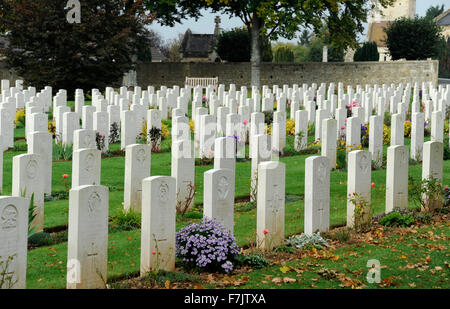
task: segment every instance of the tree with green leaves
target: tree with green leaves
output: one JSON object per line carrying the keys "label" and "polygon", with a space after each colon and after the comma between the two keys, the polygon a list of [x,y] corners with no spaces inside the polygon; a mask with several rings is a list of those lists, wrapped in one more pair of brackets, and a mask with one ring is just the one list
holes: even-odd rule
{"label": "tree with green leaves", "polygon": [[439,77],[444,78],[450,78],[450,36],[447,40],[446,47],[440,59],[439,64]]}
{"label": "tree with green leaves", "polygon": [[438,6],[440,5],[435,5],[437,6],[432,6],[427,9],[425,17],[430,19],[434,19],[435,18],[444,12],[444,5]]}
{"label": "tree with green leaves", "polygon": [[361,47],[356,50],[354,56],[354,60],[355,62],[362,61],[379,61],[379,57],[380,57],[378,50],[377,44],[374,42],[364,42],[364,43]]}
{"label": "tree with green leaves", "polygon": [[438,59],[442,53],[445,47],[445,41],[441,33],[442,29],[434,20],[424,17],[417,17],[412,19],[408,18],[401,18],[396,20],[387,26],[384,30],[386,34],[386,44],[392,59],[393,60],[405,59],[408,60],[424,60],[428,58]]}
{"label": "tree with green leaves", "polygon": [[[325,43],[323,39],[315,37],[311,42],[306,55],[305,62],[323,62],[323,50]],[[333,45],[328,45],[328,62],[344,62],[344,50],[336,47]]]}
{"label": "tree with green leaves", "polygon": [[69,11],[65,6],[67,1],[41,0],[2,0],[2,6],[0,27],[8,30],[6,35],[10,45],[1,51],[6,57],[8,65],[16,71],[19,76],[23,77],[26,83],[40,88],[49,85],[56,89],[67,89],[69,95],[73,95],[75,88],[83,88],[86,92],[94,88],[101,88],[119,81],[125,72],[129,71],[133,66],[138,55],[148,56],[147,32],[144,26],[152,21],[152,16],[146,12],[140,0],[81,0],[81,23],[69,23],[66,17]]}
{"label": "tree with green leaves", "polygon": [[[338,48],[344,50],[349,46],[356,48],[357,44],[356,37],[358,33],[362,33],[364,29],[363,25],[367,20],[367,16],[373,2],[369,0],[330,0],[326,1],[318,0],[241,0],[237,1],[223,0],[201,0],[197,1],[179,0],[144,0],[148,10],[155,14],[155,18],[162,24],[171,26],[185,18],[190,17],[198,18],[201,14],[203,9],[210,9],[214,12],[219,12],[240,18],[251,34],[251,84],[260,88],[260,71],[262,59],[262,35],[266,35],[269,39],[274,41],[281,37],[291,40],[301,28],[309,28],[316,32],[322,28],[323,20],[327,18],[332,43]],[[392,4],[395,0],[379,0],[380,5],[386,7]]]}
{"label": "tree with green leaves", "polygon": [[[227,31],[222,31],[219,36],[216,47],[216,51],[220,58],[225,61],[232,62],[246,62],[250,61],[251,54],[250,45],[250,34],[248,30],[244,28],[237,28]],[[263,42],[263,62],[268,62],[272,61],[272,54],[270,45],[268,39],[264,37]]]}
{"label": "tree with green leaves", "polygon": [[311,36],[310,32],[306,29],[304,29],[299,36],[299,40],[298,44],[304,46],[309,46],[311,40]]}
{"label": "tree with green leaves", "polygon": [[274,61],[275,62],[294,62],[294,52],[287,46],[280,46],[275,50]]}

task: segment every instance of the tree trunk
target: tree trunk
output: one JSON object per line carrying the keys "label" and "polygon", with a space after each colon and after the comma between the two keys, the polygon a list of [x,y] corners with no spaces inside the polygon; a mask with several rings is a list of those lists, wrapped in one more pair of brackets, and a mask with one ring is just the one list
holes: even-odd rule
{"label": "tree trunk", "polygon": [[262,56],[262,41],[261,37],[260,32],[262,25],[262,20],[255,15],[257,14],[253,14],[253,17],[251,23],[251,27],[250,31],[251,37],[251,85],[260,88],[260,75]]}

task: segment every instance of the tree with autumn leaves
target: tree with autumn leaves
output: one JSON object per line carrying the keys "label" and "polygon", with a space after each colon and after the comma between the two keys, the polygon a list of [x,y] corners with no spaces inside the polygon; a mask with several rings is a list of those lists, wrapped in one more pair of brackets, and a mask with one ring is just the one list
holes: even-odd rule
{"label": "tree with autumn leaves", "polygon": [[67,89],[69,94],[73,94],[76,88],[83,88],[86,92],[94,88],[101,88],[121,80],[124,73],[132,69],[137,59],[137,55],[145,55],[148,35],[145,25],[152,22],[152,15],[145,10],[142,0],[86,0],[80,1],[81,9],[81,23],[69,23],[66,18],[68,11],[65,7],[67,1],[41,0],[3,0],[0,9],[0,28],[6,35],[9,45],[0,52],[6,56],[8,65],[16,71],[25,80],[27,84],[42,88],[49,85],[57,89]]}
{"label": "tree with autumn leaves", "polygon": [[376,4],[386,7],[394,2],[393,0],[380,0],[376,2],[372,0],[326,0],[241,0],[237,1],[231,0],[200,0],[196,1],[184,0],[144,0],[146,7],[154,14],[157,21],[164,25],[172,26],[186,18],[191,17],[196,18],[200,17],[204,9],[210,9],[214,12],[218,12],[240,18],[250,33],[251,39],[251,84],[260,88],[260,73],[262,58],[262,37],[266,36],[271,40],[276,40],[281,37],[291,40],[300,29],[310,28],[318,35],[326,22],[330,35],[330,43],[338,49],[345,49],[349,47],[357,48],[357,33],[363,33],[363,25],[367,20],[368,13]]}

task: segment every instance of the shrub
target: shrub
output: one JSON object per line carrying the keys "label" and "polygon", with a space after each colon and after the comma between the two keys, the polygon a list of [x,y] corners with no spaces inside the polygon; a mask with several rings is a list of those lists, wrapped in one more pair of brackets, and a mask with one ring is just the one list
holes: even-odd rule
{"label": "shrub", "polygon": [[340,228],[329,234],[329,238],[333,240],[336,240],[340,242],[345,243],[347,242],[351,239],[351,235],[349,229],[345,228]]}
{"label": "shrub", "polygon": [[113,122],[110,127],[109,142],[111,144],[113,144],[119,141],[120,141],[120,130],[119,125],[117,122]]}
{"label": "shrub", "polygon": [[167,123],[163,122],[161,124],[161,139],[164,140],[169,138],[170,136],[169,125]]}
{"label": "shrub", "polygon": [[202,222],[192,224],[182,229],[176,233],[176,256],[182,259],[185,267],[189,269],[199,269],[214,272],[223,272],[230,273],[233,269],[233,262],[238,254],[239,250],[234,236],[221,225],[212,219],[204,218]]}
{"label": "shrub", "polygon": [[20,128],[25,126],[25,119],[26,115],[25,113],[25,109],[18,109],[16,113],[16,117],[14,121],[15,124],[17,128]]}
{"label": "shrub", "polygon": [[428,213],[424,213],[421,212],[417,213],[414,216],[417,221],[424,224],[431,224],[433,222],[432,215]]}
{"label": "shrub", "polygon": [[290,47],[288,46],[280,46],[275,50],[274,61],[275,62],[294,62],[294,54]]}
{"label": "shrub", "polygon": [[358,48],[355,53],[354,56],[354,60],[355,62],[360,61],[379,61],[379,54],[377,46],[375,42],[365,42],[362,47]]}
{"label": "shrub", "polygon": [[265,111],[263,112],[264,116],[264,121],[267,126],[271,125],[273,121],[273,111]]}
{"label": "shrub", "polygon": [[256,254],[240,255],[236,257],[236,260],[238,264],[251,267],[255,269],[261,269],[266,267],[270,265],[270,262],[260,254]]}
{"label": "shrub", "polygon": [[[216,51],[220,58],[225,61],[234,62],[246,62],[250,61],[251,55],[251,43],[249,31],[245,28],[235,28],[228,31],[222,31],[217,40]],[[271,45],[266,35],[262,40],[262,61],[267,62],[272,62],[272,57]]]}
{"label": "shrub", "polygon": [[354,212],[353,216],[354,220],[354,226],[356,230],[360,230],[364,231],[371,227],[372,219],[372,208],[369,202],[364,197],[359,194],[354,192],[354,193],[349,195],[348,201],[354,205]]}
{"label": "shrub", "polygon": [[101,133],[97,132],[96,133],[96,145],[98,150],[102,151],[104,149],[105,145],[105,138]]}
{"label": "shrub", "polygon": [[310,235],[303,234],[299,235],[295,235],[286,240],[286,245],[292,246],[301,249],[305,247],[307,248],[310,247],[320,248],[325,247],[329,247],[329,246],[326,240],[321,237],[320,232],[317,232],[317,233]]}
{"label": "shrub", "polygon": [[384,124],[389,127],[391,126],[391,116],[389,112],[385,112],[384,115]]}
{"label": "shrub", "polygon": [[123,210],[117,215],[112,217],[111,220],[111,227],[116,229],[123,230],[127,231],[135,229],[139,229],[141,226],[141,213],[137,212],[132,209],[130,209],[127,211]]}
{"label": "shrub", "polygon": [[289,136],[295,136],[295,121],[294,119],[290,119],[286,121],[286,135]]}
{"label": "shrub", "polygon": [[[386,34],[386,45],[393,60],[398,60],[403,58],[407,60],[424,60],[428,58],[439,59],[445,48],[445,41],[441,33],[442,30],[435,20],[424,17],[407,18],[403,17],[396,20],[388,25],[384,30]],[[416,30],[420,28],[420,32]]]}
{"label": "shrub", "polygon": [[443,160],[450,160],[450,155],[449,136],[447,135],[444,139],[444,149]]}
{"label": "shrub", "polygon": [[450,190],[447,185],[444,190],[444,206],[450,206]]}
{"label": "shrub", "polygon": [[384,125],[383,130],[383,145],[389,145],[390,143],[391,136],[391,132],[390,127],[389,127],[386,125]]}
{"label": "shrub", "polygon": [[404,137],[410,138],[411,136],[411,122],[410,120],[406,120],[404,123]]}
{"label": "shrub", "polygon": [[369,127],[364,125],[361,125],[361,145],[364,147],[368,147],[369,145]]}
{"label": "shrub", "polygon": [[67,161],[72,159],[73,149],[73,145],[66,145],[61,143],[57,143],[53,145],[52,150],[52,156],[54,160],[63,160]]}
{"label": "shrub", "polygon": [[388,214],[384,216],[379,220],[379,224],[390,227],[406,227],[410,226],[415,223],[414,217],[411,213],[407,212],[402,212],[398,210],[394,209],[394,211],[393,211]]}
{"label": "shrub", "polygon": [[195,124],[193,120],[190,120],[189,122],[189,126],[191,134],[194,134],[195,130]]}
{"label": "shrub", "polygon": [[311,123],[313,124],[308,124],[308,136],[314,136],[315,132],[315,123]]}
{"label": "shrub", "polygon": [[431,177],[420,181],[416,181],[413,177],[409,177],[409,186],[408,191],[411,198],[416,205],[421,207],[422,210],[427,212],[432,211],[438,208],[441,208],[444,202],[444,189],[441,180]]}

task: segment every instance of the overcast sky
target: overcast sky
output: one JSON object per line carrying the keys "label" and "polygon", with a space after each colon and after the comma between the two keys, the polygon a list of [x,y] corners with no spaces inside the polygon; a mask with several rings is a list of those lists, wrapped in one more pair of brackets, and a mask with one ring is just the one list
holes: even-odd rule
{"label": "overcast sky", "polygon": [[[177,38],[179,33],[184,33],[189,27],[193,33],[213,33],[215,24],[214,23],[214,17],[219,14],[213,14],[209,11],[205,10],[202,15],[204,15],[196,21],[193,19],[187,19],[183,21],[183,23],[175,25],[174,27],[163,27],[156,23],[152,24],[149,28],[158,32],[164,40],[168,40]],[[420,16],[424,16],[427,9],[431,6],[441,5],[444,4],[446,10],[450,8],[450,0],[416,0],[416,13]],[[231,18],[226,15],[221,15],[221,28],[227,30],[236,27],[241,27],[243,24],[241,20],[235,17]],[[297,43],[297,38],[292,41]],[[281,39],[279,41],[285,41],[287,40]],[[366,33],[363,33],[364,38]]]}

